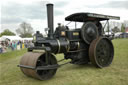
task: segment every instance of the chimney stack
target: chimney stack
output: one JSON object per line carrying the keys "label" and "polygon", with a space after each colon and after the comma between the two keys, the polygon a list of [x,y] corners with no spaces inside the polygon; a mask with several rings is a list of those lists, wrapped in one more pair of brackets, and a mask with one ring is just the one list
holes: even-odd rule
{"label": "chimney stack", "polygon": [[49,3],[48,5],[47,3],[47,14],[48,26],[49,30],[48,33],[48,37],[53,38],[54,26],[53,22],[54,24],[53,19],[53,4]]}

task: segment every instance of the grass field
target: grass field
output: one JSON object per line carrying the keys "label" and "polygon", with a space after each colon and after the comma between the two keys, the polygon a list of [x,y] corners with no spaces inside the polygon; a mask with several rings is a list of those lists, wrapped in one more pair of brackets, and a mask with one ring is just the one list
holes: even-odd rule
{"label": "grass field", "polygon": [[[117,39],[113,41],[115,49],[115,54],[113,62],[110,66],[102,69],[95,68],[93,65],[85,65],[81,66],[69,64],[64,66],[58,70],[56,74],[52,79],[44,81],[42,81],[27,77],[23,74],[17,66],[21,57],[26,51],[26,49],[25,49],[21,51],[16,51],[3,54],[0,54],[0,85],[128,85],[128,39]],[[57,55],[57,57],[58,59],[63,58],[63,55]]]}

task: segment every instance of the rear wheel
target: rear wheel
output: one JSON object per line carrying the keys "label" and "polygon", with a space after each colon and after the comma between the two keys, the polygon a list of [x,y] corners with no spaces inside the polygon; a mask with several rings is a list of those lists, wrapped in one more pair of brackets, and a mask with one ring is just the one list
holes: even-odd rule
{"label": "rear wheel", "polygon": [[114,50],[112,42],[107,38],[99,37],[97,39],[93,40],[91,44],[90,43],[89,52],[89,56],[90,60],[95,66],[100,67],[100,68],[109,66],[112,62],[114,54]]}

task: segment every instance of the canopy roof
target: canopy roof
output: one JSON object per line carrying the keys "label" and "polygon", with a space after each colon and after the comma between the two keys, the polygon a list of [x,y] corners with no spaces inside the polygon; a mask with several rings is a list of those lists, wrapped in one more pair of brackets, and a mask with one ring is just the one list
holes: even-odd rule
{"label": "canopy roof", "polygon": [[93,21],[97,20],[100,21],[107,20],[111,19],[120,20],[120,17],[116,16],[103,15],[101,14],[92,13],[84,12],[86,13],[83,12],[81,13],[75,13],[70,15],[65,18],[66,21],[73,21],[80,22]]}

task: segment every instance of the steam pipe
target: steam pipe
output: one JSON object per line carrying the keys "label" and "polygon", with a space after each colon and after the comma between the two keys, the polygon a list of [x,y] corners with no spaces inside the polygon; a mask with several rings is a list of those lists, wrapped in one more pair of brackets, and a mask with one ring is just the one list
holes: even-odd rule
{"label": "steam pipe", "polygon": [[49,30],[48,33],[48,37],[53,38],[53,37],[54,27],[53,29],[54,25],[53,22],[54,24],[53,19],[53,4],[49,3],[48,5],[47,3],[47,14],[48,26]]}

